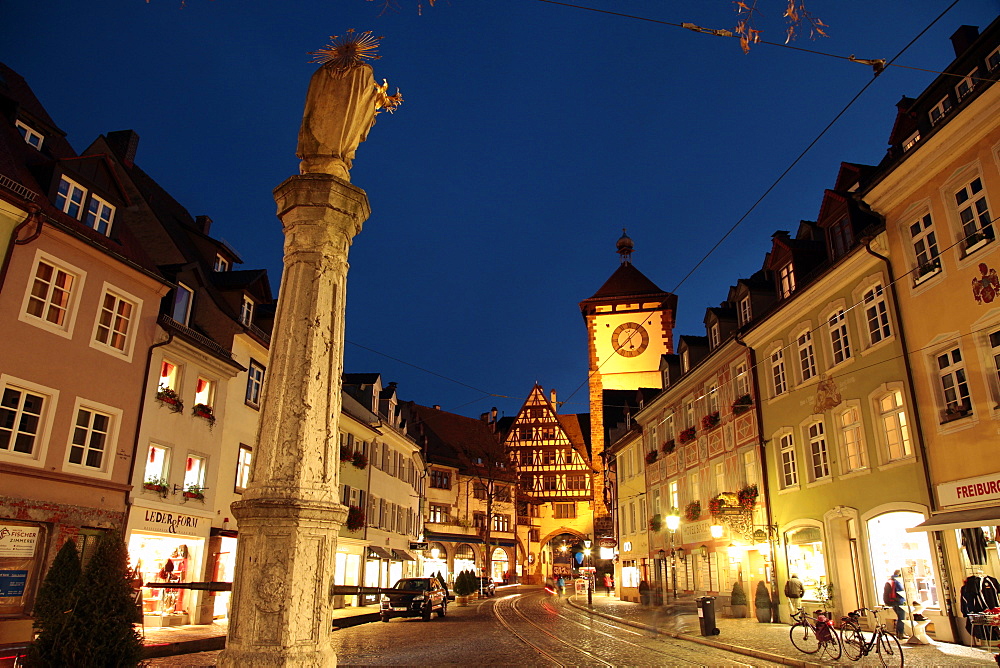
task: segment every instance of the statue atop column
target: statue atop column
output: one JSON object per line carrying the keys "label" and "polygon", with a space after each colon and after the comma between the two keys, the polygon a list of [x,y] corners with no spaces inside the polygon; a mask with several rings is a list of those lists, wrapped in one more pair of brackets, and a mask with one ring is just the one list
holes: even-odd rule
{"label": "statue atop column", "polygon": [[380,37],[372,37],[371,30],[357,35],[349,29],[344,37],[332,36],[330,45],[309,54],[314,56],[313,62],[322,63],[311,79],[306,99],[303,118],[298,137],[297,155],[300,159],[300,173],[325,173],[350,181],[349,173],[358,144],[365,141],[380,109],[392,112],[404,101],[397,88],[395,95],[388,95],[388,84],[384,79],[382,85],[375,82],[372,68],[366,61],[380,58],[375,53]]}

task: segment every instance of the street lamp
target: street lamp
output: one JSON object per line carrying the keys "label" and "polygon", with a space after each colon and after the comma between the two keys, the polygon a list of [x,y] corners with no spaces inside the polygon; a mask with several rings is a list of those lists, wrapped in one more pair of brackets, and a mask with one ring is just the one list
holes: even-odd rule
{"label": "street lamp", "polygon": [[676,512],[666,515],[666,526],[670,533],[671,563],[670,565],[673,597],[673,601],[676,602],[676,562],[677,558],[675,548],[674,550],[675,535],[680,523],[680,517]]}
{"label": "street lamp", "polygon": [[[592,570],[588,574],[588,587],[587,591],[588,595],[588,605],[592,605],[593,591],[593,586],[594,574]],[[586,555],[588,567],[592,567],[591,553],[591,549],[589,546],[590,540],[585,542],[589,545],[583,549],[585,557]]]}

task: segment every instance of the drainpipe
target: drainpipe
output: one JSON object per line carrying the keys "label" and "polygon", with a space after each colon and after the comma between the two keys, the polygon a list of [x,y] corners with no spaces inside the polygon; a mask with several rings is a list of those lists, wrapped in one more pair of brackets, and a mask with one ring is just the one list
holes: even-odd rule
{"label": "drainpipe", "polygon": [[[145,393],[151,367],[151,362],[154,349],[165,346],[172,342],[174,336],[173,332],[168,332],[167,340],[150,345],[147,355],[147,359],[141,389],[135,429],[135,436],[132,451],[132,455],[129,468],[128,481],[131,485],[133,477],[139,449],[140,434],[142,421],[144,414]],[[131,491],[126,494],[126,507],[125,520],[122,530],[122,537],[125,538],[133,504]]]}
{"label": "drainpipe", "polygon": [[[894,312],[896,319],[902,355],[913,411],[918,450],[920,455],[931,511],[938,509],[932,484],[929,464],[921,421],[916,415],[918,411],[912,369],[909,356],[909,348],[907,344],[897,295],[896,282],[892,265],[889,258],[878,253],[870,247],[874,237],[864,238],[865,248],[869,254],[885,263]],[[954,607],[950,575],[947,580],[949,586],[942,588],[949,593],[945,600],[949,620],[954,639],[961,638],[956,618],[953,613]],[[941,532],[934,531],[936,551],[940,554],[945,574],[950,572],[947,556],[942,547]]]}
{"label": "drainpipe", "polygon": [[[770,491],[763,439],[758,437],[757,451],[760,463],[760,471],[768,538],[771,554],[772,622],[780,623],[780,603],[777,576],[777,546],[773,530],[774,525],[771,504]],[[755,401],[755,411],[759,432],[763,425],[762,412],[762,395],[760,390],[758,374],[756,373],[757,361],[755,350],[743,341],[738,333],[734,338],[735,342],[747,349],[750,356],[750,363],[748,371],[751,372]]]}
{"label": "drainpipe", "polygon": [[[30,243],[39,237],[41,233],[43,225],[43,219],[40,213],[40,207],[36,204],[30,204],[26,207],[28,211],[26,218],[13,229],[10,239],[13,242],[8,245],[0,272],[0,291],[2,289],[6,276],[15,245],[24,245]],[[22,240],[17,238],[20,232],[31,223],[33,219],[36,221],[36,229],[30,236]]]}

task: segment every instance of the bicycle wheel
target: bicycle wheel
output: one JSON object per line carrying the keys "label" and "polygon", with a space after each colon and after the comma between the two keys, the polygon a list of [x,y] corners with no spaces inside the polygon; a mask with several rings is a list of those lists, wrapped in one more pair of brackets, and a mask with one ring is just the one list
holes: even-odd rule
{"label": "bicycle wheel", "polygon": [[902,668],[903,664],[903,650],[897,638],[886,633],[882,633],[879,638],[876,647],[876,651],[883,666],[887,667]]}
{"label": "bicycle wheel", "polygon": [[791,642],[799,651],[809,654],[813,654],[817,652],[820,646],[814,629],[807,623],[801,622],[792,626],[789,633]]}
{"label": "bicycle wheel", "polygon": [[828,628],[829,636],[826,640],[819,641],[819,652],[821,656],[825,656],[831,660],[835,661],[840,659],[843,651],[843,646],[841,637],[835,628],[831,626]]}
{"label": "bicycle wheel", "polygon": [[853,661],[859,661],[864,654],[865,640],[859,628],[853,625],[845,625],[842,629],[842,636],[844,651],[848,658]]}

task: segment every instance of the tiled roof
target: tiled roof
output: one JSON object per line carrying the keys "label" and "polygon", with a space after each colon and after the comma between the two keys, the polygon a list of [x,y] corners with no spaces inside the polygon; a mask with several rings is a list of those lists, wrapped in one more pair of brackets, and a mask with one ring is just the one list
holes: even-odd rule
{"label": "tiled roof", "polygon": [[642,296],[655,299],[664,299],[673,295],[663,291],[657,286],[632,264],[627,263],[621,265],[601,287],[595,294],[583,302],[598,301],[604,301],[610,299],[637,296]]}

